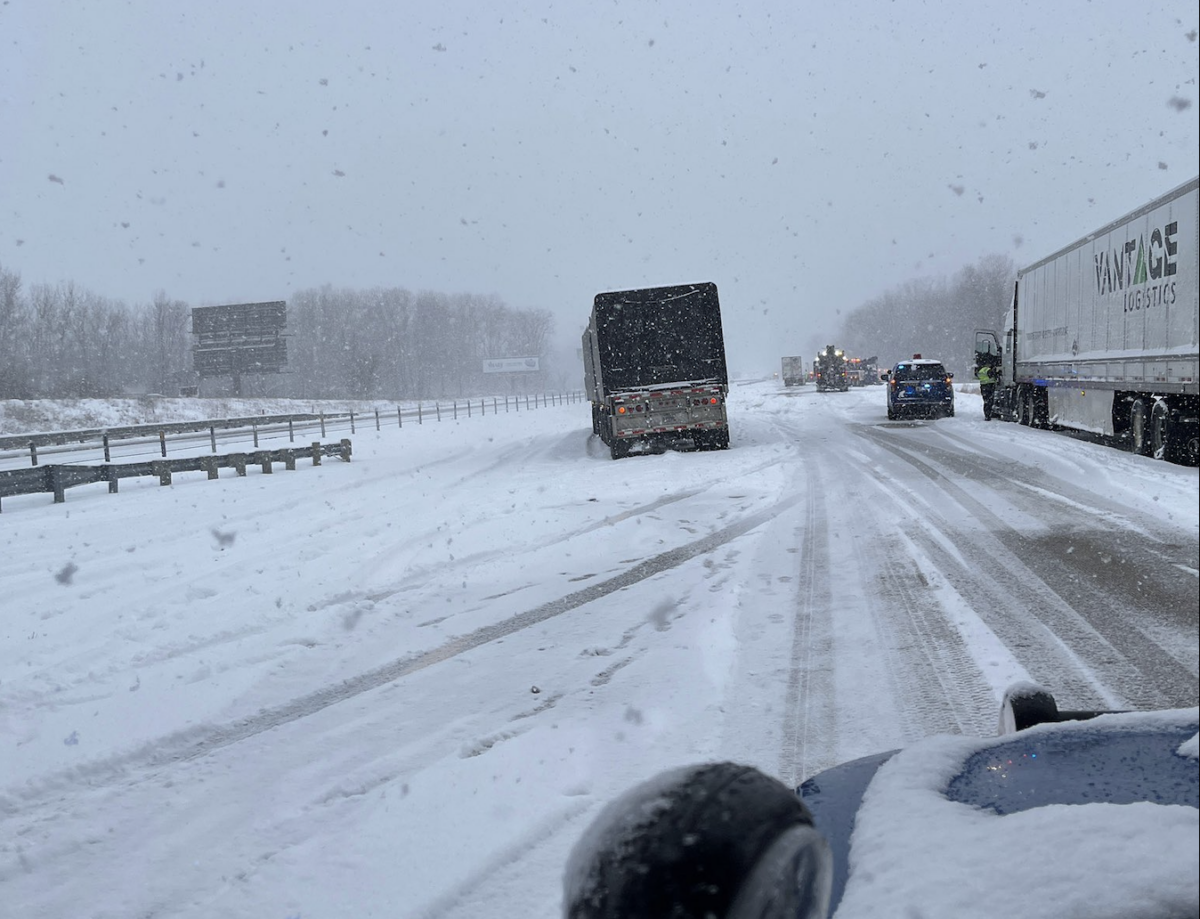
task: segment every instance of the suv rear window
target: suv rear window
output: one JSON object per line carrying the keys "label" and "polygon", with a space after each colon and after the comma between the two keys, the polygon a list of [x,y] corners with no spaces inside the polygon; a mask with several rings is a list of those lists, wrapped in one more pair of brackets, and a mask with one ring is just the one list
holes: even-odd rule
{"label": "suv rear window", "polygon": [[927,380],[944,379],[946,375],[945,367],[939,363],[902,363],[896,365],[894,372],[894,378],[898,380]]}

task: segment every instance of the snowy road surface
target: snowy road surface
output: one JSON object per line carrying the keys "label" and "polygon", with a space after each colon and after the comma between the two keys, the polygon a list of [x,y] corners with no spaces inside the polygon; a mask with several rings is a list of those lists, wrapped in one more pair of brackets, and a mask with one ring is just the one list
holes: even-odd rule
{"label": "snowy road surface", "polygon": [[765,382],[735,385],[730,398],[732,450],[612,459],[591,435],[586,404],[356,434],[353,461],[208,482],[202,473],[177,476],[171,487],[130,479],[114,497],[101,485],[72,489],[61,506],[44,494],[4,500],[0,531],[0,914],[24,917],[514,917],[558,915],[565,856],[600,807],[626,788],[670,766],[719,757],[753,764],[791,784],[833,764],[937,733],[994,734],[1002,689],[1025,678],[1050,686],[1063,707],[1165,708],[1197,705],[1198,472],[1041,431],[983,420],[978,396],[959,393],[957,417],[930,422],[886,422],[881,388],[823,394]]}

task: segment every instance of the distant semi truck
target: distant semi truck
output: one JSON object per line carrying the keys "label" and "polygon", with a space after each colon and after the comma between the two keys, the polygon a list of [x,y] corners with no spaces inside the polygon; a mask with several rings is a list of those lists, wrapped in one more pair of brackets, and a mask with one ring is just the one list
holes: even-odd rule
{"label": "distant semi truck", "polygon": [[804,385],[806,381],[806,370],[804,357],[796,356],[784,356],[782,360],[782,380],[785,386]]}
{"label": "distant semi truck", "polygon": [[599,293],[596,297],[582,341],[586,391],[591,404],[593,431],[610,449],[613,460],[634,453],[672,448],[725,449],[730,443],[727,413],[728,376],[717,285],[707,282]]}
{"label": "distant semi truck", "polygon": [[1198,302],[1197,194],[1200,177],[1184,184],[1017,273],[1012,303],[1001,330],[976,330],[976,369],[987,365],[999,372],[991,409],[994,416],[1034,427],[1063,427],[1128,441],[1136,453],[1195,465],[1198,455],[1200,364]]}
{"label": "distant semi truck", "polygon": [[866,358],[847,358],[847,374],[849,385],[857,387],[876,384],[880,382],[879,372],[877,364],[877,355]]}
{"label": "distant semi truck", "polygon": [[846,359],[843,351],[829,344],[822,352],[818,353],[814,363],[814,374],[818,392],[835,391],[847,391],[850,385],[848,376]]}

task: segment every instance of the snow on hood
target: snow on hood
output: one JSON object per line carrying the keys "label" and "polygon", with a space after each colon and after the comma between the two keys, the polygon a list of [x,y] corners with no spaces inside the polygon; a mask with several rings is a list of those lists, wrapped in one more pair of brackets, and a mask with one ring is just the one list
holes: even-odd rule
{"label": "snow on hood", "polygon": [[[1192,915],[1200,898],[1200,810],[1185,805],[1142,802],[1051,805],[1003,815],[951,800],[944,793],[970,755],[1012,740],[1011,734],[986,741],[957,737],[931,737],[896,754],[879,771],[865,795],[852,833],[849,884],[834,916],[838,919],[892,915],[950,919],[970,915],[1092,919]],[[1159,726],[1176,728],[1196,721],[1197,709],[1103,716],[1104,725],[1120,731]],[[1086,730],[1099,721],[1036,726],[1028,732]],[[1196,736],[1179,748],[1180,755],[1196,757]]]}

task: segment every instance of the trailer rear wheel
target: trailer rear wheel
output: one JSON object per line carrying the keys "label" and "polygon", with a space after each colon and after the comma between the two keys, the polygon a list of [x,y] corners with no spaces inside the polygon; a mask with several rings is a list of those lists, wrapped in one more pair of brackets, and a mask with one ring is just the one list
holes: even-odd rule
{"label": "trailer rear wheel", "polygon": [[1032,386],[1029,391],[1029,399],[1028,410],[1030,417],[1030,426],[1039,429],[1052,429],[1047,390]]}
{"label": "trailer rear wheel", "polygon": [[1133,453],[1140,456],[1147,456],[1151,454],[1150,419],[1145,400],[1140,398],[1135,400],[1131,408],[1130,429]]}
{"label": "trailer rear wheel", "polygon": [[1018,408],[1020,424],[1031,427],[1035,426],[1035,404],[1033,391],[1028,389],[1018,394],[1019,406]]}
{"label": "trailer rear wheel", "polygon": [[1155,401],[1151,414],[1151,432],[1152,454],[1156,459],[1173,459],[1174,447],[1170,435],[1169,407],[1164,400]]}
{"label": "trailer rear wheel", "polygon": [[628,456],[629,452],[629,442],[614,437],[610,444],[611,457],[615,460]]}

